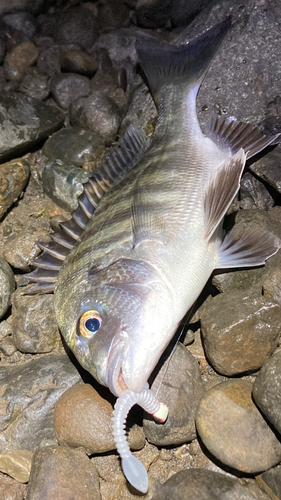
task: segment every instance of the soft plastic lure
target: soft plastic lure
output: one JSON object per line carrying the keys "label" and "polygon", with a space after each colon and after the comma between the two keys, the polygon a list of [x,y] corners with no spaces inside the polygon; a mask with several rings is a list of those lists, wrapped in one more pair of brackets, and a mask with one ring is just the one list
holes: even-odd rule
{"label": "soft plastic lure", "polygon": [[144,494],[148,491],[148,478],[146,470],[141,462],[131,454],[126,438],[125,424],[127,416],[130,410],[135,404],[139,404],[145,411],[161,422],[165,421],[168,415],[168,409],[166,405],[158,401],[156,397],[150,389],[146,389],[138,393],[127,390],[117,399],[114,409],[113,416],[113,433],[117,449],[122,461],[122,468],[125,476],[132,486]]}

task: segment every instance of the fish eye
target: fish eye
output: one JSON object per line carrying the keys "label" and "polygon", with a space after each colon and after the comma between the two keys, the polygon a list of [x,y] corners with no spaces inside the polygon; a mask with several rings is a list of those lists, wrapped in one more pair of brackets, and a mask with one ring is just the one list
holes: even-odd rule
{"label": "fish eye", "polygon": [[93,336],[99,329],[101,325],[102,321],[102,319],[98,311],[94,310],[90,310],[82,314],[79,320],[78,329],[78,335],[82,336],[89,339],[93,337]]}

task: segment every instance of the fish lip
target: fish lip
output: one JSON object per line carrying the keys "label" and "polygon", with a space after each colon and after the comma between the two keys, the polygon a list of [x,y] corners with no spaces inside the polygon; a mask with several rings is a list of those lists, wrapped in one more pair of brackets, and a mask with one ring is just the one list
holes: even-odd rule
{"label": "fish lip", "polygon": [[127,349],[128,341],[128,336],[126,332],[122,329],[115,335],[112,341],[109,352],[108,357],[105,378],[107,386],[115,396],[119,397],[125,390],[129,389],[126,383],[123,375],[122,366],[122,358],[124,353]]}

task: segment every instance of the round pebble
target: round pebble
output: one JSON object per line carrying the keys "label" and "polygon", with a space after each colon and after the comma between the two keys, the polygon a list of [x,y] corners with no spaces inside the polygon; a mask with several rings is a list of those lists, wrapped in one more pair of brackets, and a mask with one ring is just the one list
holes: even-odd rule
{"label": "round pebble", "polygon": [[29,68],[26,73],[26,74],[21,83],[19,88],[20,92],[29,97],[36,98],[34,99],[42,100],[47,98],[50,92],[50,87],[49,82],[46,76],[40,74],[36,68]]}
{"label": "round pebble", "polygon": [[84,96],[88,96],[90,92],[90,83],[87,77],[73,73],[62,74],[54,75],[51,80],[51,92],[54,98],[59,105],[64,109],[68,109],[71,103],[77,99]]}
{"label": "round pebble", "polygon": [[11,296],[15,289],[15,282],[14,275],[11,268],[8,264],[4,259],[0,257],[0,318],[2,318],[7,311],[10,305]]}
{"label": "round pebble", "polygon": [[252,400],[252,384],[244,380],[232,380],[217,385],[207,392],[200,401],[196,418],[196,426],[201,439],[209,451],[222,463],[234,469],[247,473],[256,473],[267,469],[277,464],[281,458],[281,444],[255,405]]}
{"label": "round pebble", "polygon": [[281,433],[281,414],[280,410],[281,406],[281,350],[278,350],[262,367],[255,381],[253,391],[253,396],[256,403],[278,432]]}
{"label": "round pebble", "polygon": [[70,43],[77,44],[83,48],[90,48],[96,40],[98,36],[97,21],[90,9],[74,7],[62,13],[58,21],[54,39],[60,44],[65,44]]}
{"label": "round pebble", "polygon": [[62,53],[60,59],[61,69],[64,71],[76,73],[90,77],[91,77],[96,73],[98,66],[96,59],[82,51],[69,50]]}
{"label": "round pebble", "polygon": [[39,51],[37,47],[31,42],[25,42],[19,45],[18,45],[7,54],[4,61],[4,70],[5,76],[7,80],[11,80],[22,81],[25,74],[27,68],[35,63],[39,55]]}
{"label": "round pebble", "polygon": [[[55,431],[59,444],[74,447],[79,447],[83,446],[89,454],[96,453],[101,453],[116,449],[112,431],[112,425],[113,409],[110,403],[105,399],[100,396],[90,384],[83,384],[74,386],[63,394],[55,407],[54,420],[54,425]],[[132,428],[129,434],[129,446],[134,449],[138,449],[144,446],[144,437],[140,435],[139,430]]]}

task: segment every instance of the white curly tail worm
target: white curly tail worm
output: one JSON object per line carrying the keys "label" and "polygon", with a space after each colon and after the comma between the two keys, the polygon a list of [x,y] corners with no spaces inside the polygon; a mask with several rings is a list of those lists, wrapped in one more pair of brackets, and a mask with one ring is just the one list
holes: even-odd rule
{"label": "white curly tail worm", "polygon": [[149,388],[138,393],[127,390],[118,398],[114,407],[113,416],[113,433],[118,453],[119,453],[121,458],[123,471],[125,476],[132,486],[144,494],[148,491],[148,478],[147,473],[142,463],[135,457],[131,453],[126,438],[125,424],[127,416],[130,410],[135,404],[139,404],[145,411],[151,414],[160,421],[163,422],[166,420],[168,414],[168,410],[167,406],[157,400],[155,396]]}

